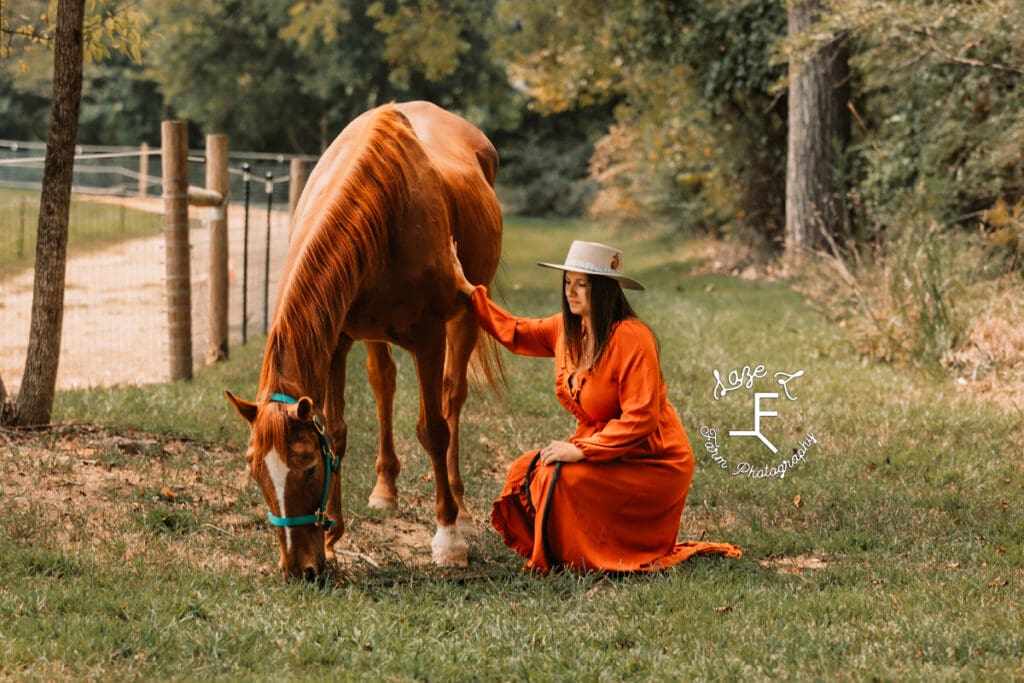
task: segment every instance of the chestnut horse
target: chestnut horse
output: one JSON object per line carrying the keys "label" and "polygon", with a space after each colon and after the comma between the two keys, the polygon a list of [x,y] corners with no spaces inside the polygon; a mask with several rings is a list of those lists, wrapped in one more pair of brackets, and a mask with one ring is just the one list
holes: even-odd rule
{"label": "chestnut horse", "polygon": [[397,344],[412,354],[421,390],[417,435],[433,464],[438,529],[431,545],[435,564],[466,565],[467,548],[458,522],[471,521],[464,503],[458,459],[458,419],[467,394],[467,364],[479,340],[484,352],[475,354],[485,377],[496,387],[503,372],[493,345],[484,346],[473,314],[459,297],[454,280],[450,243],[454,237],[467,278],[476,283],[489,283],[499,263],[503,219],[493,186],[499,159],[490,141],[468,121],[424,101],[379,106],[353,120],[327,149],[311,173],[294,216],[274,314],[264,353],[256,404],[225,394],[252,429],[246,457],[248,468],[264,494],[280,545],[280,567],[285,577],[318,577],[344,530],[338,468],[346,449],[345,380],[347,355],[356,339],[366,343],[368,375],[377,399],[380,442],[370,506],[393,509],[397,502],[396,478],[400,469],[392,438],[392,406],[396,375],[389,344]]}

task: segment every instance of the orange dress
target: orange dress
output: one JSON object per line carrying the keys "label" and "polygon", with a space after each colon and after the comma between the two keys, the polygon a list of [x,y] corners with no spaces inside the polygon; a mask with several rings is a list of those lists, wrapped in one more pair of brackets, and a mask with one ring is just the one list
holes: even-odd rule
{"label": "orange dress", "polygon": [[728,543],[675,542],[694,467],[694,458],[687,434],[668,399],[653,333],[639,320],[622,320],[614,327],[603,356],[592,372],[574,367],[565,347],[561,314],[542,319],[516,318],[490,301],[485,287],[479,285],[471,296],[481,327],[507,348],[520,355],[556,358],[555,389],[559,402],[578,419],[577,430],[569,440],[583,452],[584,461],[542,466],[536,449],[519,457],[510,467],[504,489],[492,508],[491,522],[511,548],[527,559],[527,567],[545,572],[559,565],[577,570],[644,571],[669,567],[696,554],[718,553],[739,558],[741,549]]}

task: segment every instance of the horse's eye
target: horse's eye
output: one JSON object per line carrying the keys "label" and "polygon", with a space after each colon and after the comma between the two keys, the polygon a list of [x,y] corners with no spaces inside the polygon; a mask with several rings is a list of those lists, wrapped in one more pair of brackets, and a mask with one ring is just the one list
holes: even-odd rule
{"label": "horse's eye", "polygon": [[315,463],[305,469],[303,477],[304,477],[304,481],[309,481],[315,473],[317,468]]}

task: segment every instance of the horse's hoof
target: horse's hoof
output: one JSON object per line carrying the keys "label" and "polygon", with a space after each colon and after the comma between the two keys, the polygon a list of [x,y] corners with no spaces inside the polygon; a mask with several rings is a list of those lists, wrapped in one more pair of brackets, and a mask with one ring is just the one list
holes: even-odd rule
{"label": "horse's hoof", "polygon": [[368,507],[385,511],[391,513],[396,512],[398,507],[396,499],[376,496],[371,496],[368,501]]}
{"label": "horse's hoof", "polygon": [[467,567],[468,563],[468,547],[459,529],[457,524],[448,527],[440,526],[432,542],[432,561],[439,566]]}

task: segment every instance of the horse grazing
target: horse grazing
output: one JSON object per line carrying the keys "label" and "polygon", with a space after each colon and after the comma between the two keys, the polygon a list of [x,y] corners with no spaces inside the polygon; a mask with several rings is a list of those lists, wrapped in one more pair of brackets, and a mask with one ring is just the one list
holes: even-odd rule
{"label": "horse grazing", "polygon": [[492,386],[499,386],[504,374],[495,349],[479,335],[476,320],[455,289],[450,243],[454,238],[467,277],[478,284],[491,281],[500,259],[502,216],[493,187],[498,160],[493,144],[471,123],[426,101],[384,105],[361,115],[344,128],[313,169],[296,208],[274,314],[263,359],[256,404],[225,394],[252,430],[246,456],[248,468],[264,494],[280,545],[280,567],[285,577],[316,578],[344,532],[338,467],[346,449],[345,384],[346,358],[355,340],[362,340],[368,349],[367,372],[378,403],[380,448],[376,462],[377,479],[369,505],[393,510],[397,503],[396,478],[400,469],[392,437],[392,410],[396,373],[389,344],[397,344],[413,355],[421,393],[417,435],[433,464],[438,528],[431,547],[435,564],[466,565],[468,551],[458,522],[470,522],[458,463],[458,421],[467,393],[467,363],[480,341],[481,351],[475,355]]}

